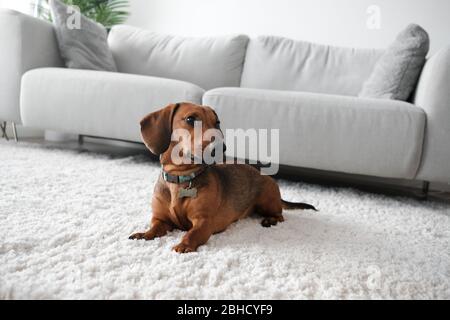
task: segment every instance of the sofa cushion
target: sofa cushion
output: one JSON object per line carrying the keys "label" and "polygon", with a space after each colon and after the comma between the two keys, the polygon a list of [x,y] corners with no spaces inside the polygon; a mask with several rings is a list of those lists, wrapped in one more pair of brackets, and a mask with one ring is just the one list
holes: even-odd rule
{"label": "sofa cushion", "polygon": [[205,89],[227,86],[239,86],[240,84],[248,37],[243,35],[205,38],[192,38],[160,34],[128,26],[115,26],[111,31],[109,37],[109,44],[113,53],[119,72],[147,75],[187,81],[196,84]]}
{"label": "sofa cushion", "polygon": [[139,122],[144,115],[174,102],[185,101],[200,103],[204,90],[195,85],[185,82],[174,80],[152,77],[105,72],[56,68],[45,68],[29,71],[23,76],[21,94],[21,114],[24,125],[38,128],[55,130],[64,132],[135,141],[140,141],[140,129]]}
{"label": "sofa cushion", "polygon": [[[280,129],[280,163],[285,165],[383,177],[411,179],[415,177],[420,162],[426,117],[422,109],[406,102],[309,93],[237,88],[220,88],[205,92],[203,103],[212,107],[217,111],[224,129],[250,128],[263,129]],[[232,150],[227,150],[227,154],[236,156]]]}
{"label": "sofa cushion", "polygon": [[417,84],[420,74],[425,63],[429,48],[429,37],[426,31],[417,25],[411,24],[399,34],[393,44],[389,47],[376,64],[372,73],[369,78],[364,84],[359,96],[371,98],[392,99],[407,101]]}
{"label": "sofa cushion", "polygon": [[55,25],[56,33],[61,54],[67,67],[77,69],[83,69],[107,71],[113,72],[117,71],[115,63],[107,42],[107,31],[102,25],[85,17],[84,15],[80,14],[80,24],[79,28],[69,25],[70,18],[75,13],[70,11],[68,6],[58,0],[52,0],[49,2],[53,20]]}
{"label": "sofa cushion", "polygon": [[335,94],[355,96],[360,92],[363,82],[369,77],[376,62],[382,54],[382,50],[345,48],[322,45],[272,36],[261,36],[250,40],[248,47],[241,83],[241,87],[252,88],[298,91]]}

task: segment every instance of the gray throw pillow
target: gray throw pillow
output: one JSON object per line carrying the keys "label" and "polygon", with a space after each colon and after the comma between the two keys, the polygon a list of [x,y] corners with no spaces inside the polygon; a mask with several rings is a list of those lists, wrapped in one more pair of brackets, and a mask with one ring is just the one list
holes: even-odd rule
{"label": "gray throw pillow", "polygon": [[91,20],[80,14],[79,24],[77,25],[73,10],[59,0],[49,0],[50,7],[56,31],[57,38],[61,54],[68,68],[117,72],[117,69],[112,54],[108,46],[107,39],[107,31],[102,25]]}
{"label": "gray throw pillow", "polygon": [[389,99],[406,101],[414,90],[423,67],[425,63],[427,54],[429,50],[429,37],[426,31],[418,25],[412,24],[399,34],[393,44],[389,47],[376,64],[369,79],[365,82],[361,91],[358,97]]}

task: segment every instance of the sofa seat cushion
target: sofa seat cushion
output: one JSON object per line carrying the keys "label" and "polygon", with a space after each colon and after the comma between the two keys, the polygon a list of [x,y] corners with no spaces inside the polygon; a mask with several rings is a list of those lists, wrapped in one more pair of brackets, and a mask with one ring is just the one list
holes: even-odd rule
{"label": "sofa seat cushion", "polygon": [[64,132],[135,141],[140,141],[140,131],[139,122],[144,115],[174,102],[187,101],[200,104],[204,90],[193,84],[181,81],[152,77],[97,71],[79,70],[60,68],[44,68],[30,71],[25,74],[22,79],[21,100],[21,115],[25,126],[56,130]]}
{"label": "sofa seat cushion", "polygon": [[[263,129],[280,129],[280,164],[340,172],[394,178],[413,179],[416,174],[421,156],[426,116],[422,109],[406,102],[309,93],[237,88],[218,88],[205,93],[203,103],[212,107],[217,111],[224,129],[250,128]],[[232,150],[227,150],[228,155],[235,155]]]}

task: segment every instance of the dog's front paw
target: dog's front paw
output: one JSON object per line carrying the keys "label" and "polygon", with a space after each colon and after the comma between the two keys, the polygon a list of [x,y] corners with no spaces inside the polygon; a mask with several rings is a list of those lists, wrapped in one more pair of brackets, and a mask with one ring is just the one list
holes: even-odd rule
{"label": "dog's front paw", "polygon": [[131,240],[138,240],[145,239],[145,233],[136,233],[132,234],[129,238]]}
{"label": "dog's front paw", "polygon": [[195,252],[196,250],[196,248],[192,246],[182,243],[180,243],[172,248],[172,250],[176,251],[178,253],[184,253]]}

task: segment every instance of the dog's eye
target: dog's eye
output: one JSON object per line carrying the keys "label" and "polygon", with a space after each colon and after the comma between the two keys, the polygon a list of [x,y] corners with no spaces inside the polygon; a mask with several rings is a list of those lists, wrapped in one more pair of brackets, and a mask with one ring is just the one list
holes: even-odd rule
{"label": "dog's eye", "polygon": [[196,121],[195,117],[191,116],[190,116],[186,118],[185,119],[186,123],[187,123],[192,126],[194,126],[195,121]]}
{"label": "dog's eye", "polygon": [[217,121],[215,126],[216,128],[220,128],[220,123],[222,122],[218,121]]}

